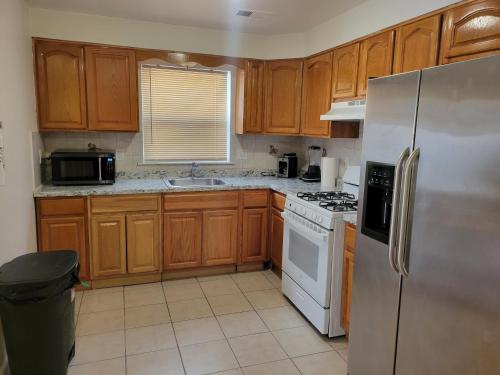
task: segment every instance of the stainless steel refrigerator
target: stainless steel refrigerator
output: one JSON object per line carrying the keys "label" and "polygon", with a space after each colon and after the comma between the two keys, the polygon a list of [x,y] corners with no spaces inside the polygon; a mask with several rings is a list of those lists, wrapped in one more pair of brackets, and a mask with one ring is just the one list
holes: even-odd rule
{"label": "stainless steel refrigerator", "polygon": [[362,149],[362,163],[349,344],[348,371],[350,375],[465,375],[500,374],[500,55],[372,80],[368,84],[367,106]]}

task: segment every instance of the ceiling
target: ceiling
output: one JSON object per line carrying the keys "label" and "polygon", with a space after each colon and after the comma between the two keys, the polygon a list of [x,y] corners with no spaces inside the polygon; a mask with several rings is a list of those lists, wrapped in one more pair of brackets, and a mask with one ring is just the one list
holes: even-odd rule
{"label": "ceiling", "polygon": [[[367,0],[174,0],[27,0],[30,7],[52,9],[108,16],[189,26],[272,35],[307,31],[315,25],[325,21],[362,3]],[[245,10],[256,11],[251,17],[247,18],[236,16],[238,10]]]}

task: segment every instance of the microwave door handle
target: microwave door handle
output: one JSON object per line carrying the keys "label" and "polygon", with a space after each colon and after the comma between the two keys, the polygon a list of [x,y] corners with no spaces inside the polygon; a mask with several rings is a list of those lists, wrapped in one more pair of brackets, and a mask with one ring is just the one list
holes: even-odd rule
{"label": "microwave door handle", "polygon": [[98,157],[98,168],[99,180],[101,183],[102,179],[102,166],[101,161],[102,163],[101,157]]}
{"label": "microwave door handle", "polygon": [[405,165],[403,175],[403,183],[400,221],[398,237],[398,267],[402,275],[405,277],[409,277],[409,271],[407,268],[405,260],[406,260],[407,247],[408,215],[410,200],[410,192],[413,178],[415,178],[416,168],[415,168],[418,163],[418,159],[420,155],[420,148],[416,148],[409,156]]}
{"label": "microwave door handle", "polygon": [[391,267],[396,273],[400,273],[395,258],[395,252],[397,245],[397,227],[399,223],[399,218],[400,208],[399,210],[400,203],[401,177],[402,175],[403,165],[405,161],[408,157],[410,153],[410,148],[406,147],[402,152],[400,156],[396,165],[394,179],[394,187],[392,201],[392,210],[390,224],[389,240],[388,249],[389,247],[388,253],[389,263]]}

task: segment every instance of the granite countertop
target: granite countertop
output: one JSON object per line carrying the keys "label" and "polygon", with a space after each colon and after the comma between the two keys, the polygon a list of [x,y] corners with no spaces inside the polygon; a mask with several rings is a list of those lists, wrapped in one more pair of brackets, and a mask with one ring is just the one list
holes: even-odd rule
{"label": "granite countertop", "polygon": [[[65,186],[43,185],[36,189],[34,196],[35,198],[105,195],[135,194],[156,193],[182,192],[191,191],[206,191],[267,188],[285,194],[295,194],[300,191],[309,191],[314,192],[332,189],[326,189],[321,187],[320,183],[311,183],[305,182],[297,178],[292,179],[272,177],[222,177],[221,179],[227,184],[223,185],[182,187],[173,187],[166,184],[162,178],[122,179],[117,179],[114,185],[73,186]],[[344,214],[344,220],[356,225],[356,214]]]}
{"label": "granite countertop", "polygon": [[43,185],[36,189],[34,193],[34,197],[57,197],[80,196],[105,195],[133,194],[150,193],[161,193],[195,191],[206,191],[223,190],[268,188],[284,194],[292,193],[296,193],[300,191],[322,191],[320,183],[308,183],[298,179],[291,179],[272,177],[222,177],[221,179],[227,184],[223,185],[182,187],[173,187],[168,185],[160,178],[138,179],[117,179],[114,185],[71,186],[65,186]]}

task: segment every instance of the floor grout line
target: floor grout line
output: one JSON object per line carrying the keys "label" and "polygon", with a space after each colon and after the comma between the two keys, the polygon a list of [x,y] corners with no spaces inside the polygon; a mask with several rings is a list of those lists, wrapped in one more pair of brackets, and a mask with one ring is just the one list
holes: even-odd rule
{"label": "floor grout line", "polygon": [[184,360],[181,353],[179,344],[174,326],[174,322],[172,322],[172,318],[170,312],[168,308],[168,302],[166,296],[165,290],[162,283],[162,289],[165,301],[165,303],[167,306],[167,310],[169,317],[170,323],[172,327],[172,330],[174,337],[178,354],[180,359],[184,374],[188,374],[185,367]]}

